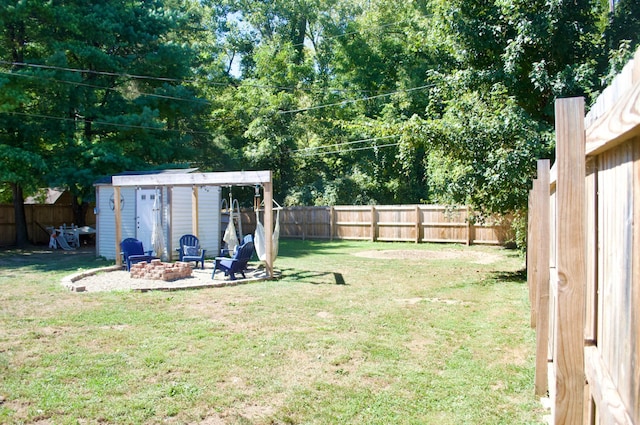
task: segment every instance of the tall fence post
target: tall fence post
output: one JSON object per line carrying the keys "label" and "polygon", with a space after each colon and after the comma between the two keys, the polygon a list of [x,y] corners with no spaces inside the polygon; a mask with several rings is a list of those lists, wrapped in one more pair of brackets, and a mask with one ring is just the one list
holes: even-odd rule
{"label": "tall fence post", "polygon": [[301,218],[302,216],[301,222],[302,220],[302,240],[305,241],[306,239],[307,216],[307,209],[303,209],[302,211]]}
{"label": "tall fence post", "polygon": [[527,234],[526,268],[527,270],[527,281],[529,293],[530,311],[530,326],[535,329],[536,323],[536,311],[537,307],[536,296],[536,285],[537,277],[535,264],[539,251],[539,245],[536,239],[535,225],[538,221],[540,212],[536,207],[536,187],[538,184],[538,180],[534,178],[532,188],[529,192],[528,205]]}
{"label": "tall fence post", "polygon": [[550,272],[549,268],[550,236],[550,163],[547,159],[537,161],[537,179],[534,184],[536,220],[533,224],[533,233],[536,256],[532,264],[535,270],[535,279],[534,284],[536,296],[535,305],[536,315],[536,362],[535,391],[538,396],[545,396],[548,390],[548,361],[549,309],[549,286]]}
{"label": "tall fence post", "polygon": [[371,218],[370,216],[371,222],[370,226],[371,230],[371,241],[374,242],[376,241],[377,231],[376,226],[377,222],[376,217],[376,213],[375,206],[372,205],[371,208],[370,212]]}
{"label": "tall fence post", "polygon": [[329,228],[330,236],[330,241],[333,241],[334,237],[335,229],[334,231],[335,221],[335,211],[333,206],[330,206],[330,230]]}
{"label": "tall fence post", "polygon": [[585,251],[586,231],[585,208],[585,161],[584,99],[580,98],[556,99],[555,108],[557,182],[556,188],[557,204],[557,221],[556,246],[558,283],[556,322],[556,341],[554,359],[556,382],[555,423],[559,425],[582,425],[583,415],[585,378],[584,371],[584,302],[586,275],[586,255]]}
{"label": "tall fence post", "polygon": [[474,232],[475,230],[474,225],[471,218],[472,217],[472,213],[471,208],[467,206],[466,208],[467,214],[467,230],[466,245],[468,246],[472,245],[473,241],[475,237]]}
{"label": "tall fence post", "polygon": [[421,238],[421,219],[420,206],[416,204],[415,209],[415,243],[419,243]]}

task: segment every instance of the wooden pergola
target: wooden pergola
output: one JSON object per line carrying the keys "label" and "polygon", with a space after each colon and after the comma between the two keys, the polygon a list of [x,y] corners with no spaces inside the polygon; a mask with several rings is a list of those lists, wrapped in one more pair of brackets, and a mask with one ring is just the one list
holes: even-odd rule
{"label": "wooden pergola", "polygon": [[192,230],[194,235],[198,235],[198,188],[204,186],[249,186],[262,185],[264,192],[264,199],[265,209],[264,216],[266,265],[267,277],[273,278],[272,240],[273,230],[273,208],[272,175],[271,169],[261,171],[213,172],[198,172],[183,174],[163,174],[112,176],[112,182],[114,193],[114,202],[116,241],[116,260],[118,265],[122,265],[121,251],[119,242],[122,238],[122,225],[120,203],[120,188],[125,187],[161,186],[170,187],[192,187]]}

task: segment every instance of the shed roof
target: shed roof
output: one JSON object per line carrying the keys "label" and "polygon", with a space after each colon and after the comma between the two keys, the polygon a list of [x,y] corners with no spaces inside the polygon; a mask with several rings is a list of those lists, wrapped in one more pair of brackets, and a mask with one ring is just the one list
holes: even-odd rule
{"label": "shed roof", "polygon": [[55,204],[65,193],[67,189],[61,188],[46,188],[39,190],[37,194],[24,198],[24,204]]}

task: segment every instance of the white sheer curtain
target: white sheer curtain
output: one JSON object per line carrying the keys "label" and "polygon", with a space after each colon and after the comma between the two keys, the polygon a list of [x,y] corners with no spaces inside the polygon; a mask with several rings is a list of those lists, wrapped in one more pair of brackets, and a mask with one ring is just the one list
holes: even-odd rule
{"label": "white sheer curtain", "polygon": [[[256,229],[254,237],[254,247],[260,261],[266,261],[266,257],[265,230],[263,224],[260,222],[259,213],[260,212],[256,211]],[[279,222],[279,217],[280,209],[276,209],[276,221],[272,237],[272,263],[275,262],[278,253],[279,239],[279,233],[280,229]]]}

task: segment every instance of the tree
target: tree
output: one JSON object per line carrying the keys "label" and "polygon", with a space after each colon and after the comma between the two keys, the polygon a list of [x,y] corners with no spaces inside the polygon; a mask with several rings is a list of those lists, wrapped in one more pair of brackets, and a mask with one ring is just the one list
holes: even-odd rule
{"label": "tree", "polygon": [[525,208],[527,188],[536,158],[552,156],[553,100],[560,96],[585,96],[590,101],[638,43],[636,1],[621,0],[611,15],[602,0],[550,1],[435,0],[416,2],[349,0],[159,0],[126,2],[58,0],[42,3],[0,0],[0,88],[0,148],[7,166],[0,171],[0,183],[18,185],[27,190],[52,183],[69,187],[80,205],[92,195],[91,183],[97,176],[132,169],[192,164],[204,170],[273,168],[277,195],[291,203],[396,203],[441,201],[469,203],[485,212],[506,212]]}
{"label": "tree", "polygon": [[[69,0],[48,2],[0,2],[0,15],[4,21],[0,35],[0,55],[2,59],[2,91],[5,96],[0,118],[4,131],[0,137],[5,171],[14,167],[20,171],[0,174],[0,180],[16,186],[14,201],[17,210],[22,203],[20,188],[49,184],[60,185],[69,189],[78,205],[85,205],[93,196],[92,183],[99,177],[127,169],[157,167],[192,159],[198,151],[210,145],[201,142],[207,134],[199,117],[208,109],[208,103],[196,96],[196,90],[188,84],[196,51],[187,43],[192,34],[185,30],[200,18],[197,2],[140,1],[122,2]],[[19,236],[18,244],[26,242]]]}

